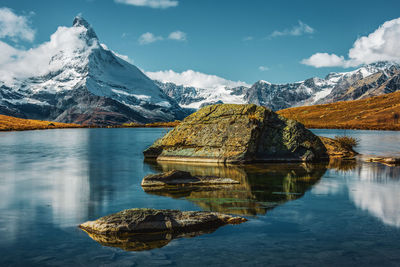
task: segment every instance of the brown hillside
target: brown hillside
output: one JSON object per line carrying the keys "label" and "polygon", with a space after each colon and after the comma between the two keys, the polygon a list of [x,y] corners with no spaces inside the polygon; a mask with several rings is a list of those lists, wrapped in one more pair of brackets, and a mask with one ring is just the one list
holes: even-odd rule
{"label": "brown hillside", "polygon": [[44,129],[67,128],[78,128],[83,126],[76,124],[59,123],[57,122],[44,121],[27,119],[23,119],[9,116],[1,115],[0,116],[0,131],[14,131],[31,130]]}
{"label": "brown hillside", "polygon": [[400,130],[400,91],[392,93],[360,100],[336,102],[328,104],[290,108],[278,111],[279,115],[299,121],[309,128],[328,128],[351,129],[387,130]]}

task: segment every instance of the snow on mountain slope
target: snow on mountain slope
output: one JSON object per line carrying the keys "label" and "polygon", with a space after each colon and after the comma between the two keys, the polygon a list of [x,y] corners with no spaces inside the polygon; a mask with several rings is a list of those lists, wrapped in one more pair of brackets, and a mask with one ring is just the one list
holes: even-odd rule
{"label": "snow on mountain slope", "polygon": [[[200,73],[192,71],[177,73],[172,71],[158,72],[146,72],[150,77],[156,80],[156,82],[163,90],[168,95],[173,98],[183,107],[198,108],[204,105],[216,103],[252,103],[269,107],[274,110],[282,109],[295,106],[310,105],[320,103],[328,103],[341,100],[351,100],[358,99],[359,94],[348,94],[346,90],[359,81],[377,73],[382,73],[388,78],[395,73],[390,68],[398,68],[398,64],[391,62],[378,62],[363,66],[355,70],[349,72],[333,73],[328,74],[324,79],[318,78],[312,78],[302,81],[284,84],[273,84],[269,82],[261,80],[250,86],[244,83],[229,81],[219,77]],[[397,87],[391,83],[391,92]],[[377,95],[377,90],[375,90],[373,95]],[[368,92],[363,92],[364,95],[368,95]],[[372,84],[368,90],[372,90]],[[381,90],[378,92],[383,92],[386,90]]]}
{"label": "snow on mountain slope", "polygon": [[0,112],[27,118],[35,118],[68,122],[79,122],[107,124],[112,124],[131,121],[145,122],[181,119],[186,115],[180,106],[163,92],[155,83],[136,67],[120,58],[100,43],[92,27],[82,17],[75,17],[72,27],[59,27],[51,37],[49,41],[35,48],[26,51],[14,49],[10,56],[0,62]]}
{"label": "snow on mountain slope", "polygon": [[181,106],[185,108],[198,108],[206,103],[214,103],[220,101],[224,103],[235,103],[237,104],[244,103],[243,96],[236,94],[233,88],[238,87],[249,87],[250,85],[240,81],[237,82],[228,80],[214,75],[210,75],[190,70],[185,71],[181,73],[178,73],[171,70],[166,71],[152,72],[145,72],[149,77],[157,81],[157,83],[163,90],[166,94],[178,101]]}

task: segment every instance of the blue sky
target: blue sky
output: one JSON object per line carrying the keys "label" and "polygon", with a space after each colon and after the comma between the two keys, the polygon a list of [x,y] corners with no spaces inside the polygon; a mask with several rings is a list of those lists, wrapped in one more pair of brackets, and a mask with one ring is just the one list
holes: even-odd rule
{"label": "blue sky", "polygon": [[[190,69],[204,73],[217,75],[233,81],[241,80],[250,84],[261,79],[277,83],[292,82],[315,76],[323,77],[328,73],[334,71],[345,71],[365,61],[356,60],[350,64],[347,56],[355,41],[377,30],[379,26],[386,22],[400,17],[400,1],[313,1],[211,0],[60,0],[25,0],[1,0],[0,7],[10,7],[15,14],[27,17],[31,28],[35,30],[34,39],[16,41],[6,37],[1,39],[16,47],[31,48],[49,40],[50,35],[55,32],[58,26],[70,26],[75,15],[80,14],[91,23],[100,39],[104,43],[111,49],[132,59],[135,65],[146,71],[172,70],[180,72]],[[325,57],[322,65],[329,66],[317,68],[319,63],[309,61],[308,66],[304,60],[319,52],[334,54],[338,58],[328,55],[328,64]],[[139,38],[146,33],[147,38]]]}

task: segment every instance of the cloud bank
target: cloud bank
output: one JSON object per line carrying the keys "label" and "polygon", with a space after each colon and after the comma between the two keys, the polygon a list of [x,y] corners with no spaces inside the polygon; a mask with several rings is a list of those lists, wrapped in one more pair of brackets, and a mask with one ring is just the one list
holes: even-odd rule
{"label": "cloud bank", "polygon": [[389,61],[400,62],[400,17],[386,22],[373,32],[366,36],[360,37],[354,42],[353,47],[349,50],[347,60],[343,56],[339,56],[335,54],[321,53],[317,53],[308,58],[302,60],[301,63],[307,65],[319,68],[322,67],[354,67],[363,64],[368,64],[379,61]]}
{"label": "cloud bank", "polygon": [[180,73],[172,70],[164,70],[166,71],[148,72],[144,73],[152,79],[157,80],[164,82],[170,82],[174,83],[178,85],[189,86],[206,89],[214,89],[221,88],[221,86],[233,88],[231,87],[244,86],[250,87],[250,85],[244,82],[240,81],[231,81],[215,75],[211,75],[191,70],[187,70]]}
{"label": "cloud bank", "polygon": [[137,6],[154,8],[165,9],[170,7],[174,7],[178,6],[178,1],[174,0],[115,0],[116,3],[120,3],[130,5]]}
{"label": "cloud bank", "polygon": [[31,28],[28,17],[24,16],[20,16],[14,13],[11,9],[3,7],[4,8],[0,8],[0,38],[4,38],[7,37],[16,42],[19,40],[22,40],[32,42],[35,36],[35,31]]}

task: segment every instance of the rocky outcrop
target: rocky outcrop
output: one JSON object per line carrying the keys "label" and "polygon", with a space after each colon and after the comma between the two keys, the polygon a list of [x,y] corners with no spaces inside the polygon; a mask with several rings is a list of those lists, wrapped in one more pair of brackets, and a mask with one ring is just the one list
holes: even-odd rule
{"label": "rocky outcrop", "polygon": [[351,148],[352,147],[342,145],[341,143],[334,139],[325,137],[319,137],[323,143],[327,150],[327,152],[330,158],[353,159],[358,153]]}
{"label": "rocky outcrop", "polygon": [[185,186],[183,187],[202,186],[210,187],[214,186],[225,185],[238,184],[239,182],[229,178],[224,178],[212,176],[192,176],[189,172],[183,171],[173,170],[171,171],[165,172],[157,174],[148,175],[143,178],[141,185],[145,191],[157,190],[162,189],[167,189],[170,187]]}
{"label": "rocky outcrop", "polygon": [[191,237],[215,231],[217,228],[226,224],[238,224],[247,221],[245,218],[237,217],[214,212],[192,211],[165,210],[145,209],[129,209],[103,217],[94,221],[86,222],[78,226],[82,229],[94,240],[105,246],[118,247],[125,250],[132,250],[137,251],[163,247],[169,243],[172,239],[182,237]]}
{"label": "rocky outcrop", "polygon": [[238,217],[212,212],[189,211],[169,210],[143,209],[130,209],[102,217],[94,221],[88,221],[78,226],[89,233],[109,235],[120,235],[146,233],[169,232],[198,231],[222,226],[228,224],[239,224],[248,220],[244,218]]}
{"label": "rocky outcrop", "polygon": [[301,124],[293,120],[287,119],[264,107],[253,105],[218,104],[216,105],[208,106],[189,116],[179,125],[144,151],[144,157],[149,158],[154,158],[160,161],[178,161],[234,163],[267,162],[298,162],[321,161],[329,158],[325,147],[319,138]]}
{"label": "rocky outcrop", "polygon": [[94,221],[88,221],[78,226],[85,231],[95,240],[104,245],[120,247],[127,250],[138,250],[149,249],[166,245],[172,238],[187,236],[195,236],[204,233],[211,232],[221,226],[228,224],[239,224],[248,220],[244,218],[232,216],[214,212],[192,211],[166,210],[146,209],[129,209],[100,218]]}

